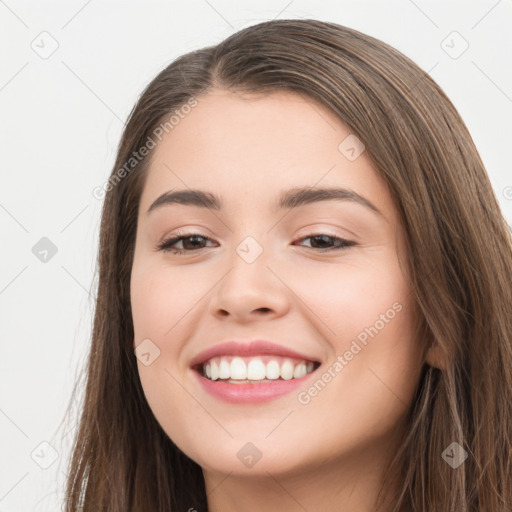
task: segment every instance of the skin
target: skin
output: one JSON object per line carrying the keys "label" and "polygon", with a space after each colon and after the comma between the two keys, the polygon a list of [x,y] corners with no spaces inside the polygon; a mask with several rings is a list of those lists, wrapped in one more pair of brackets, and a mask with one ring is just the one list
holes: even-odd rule
{"label": "skin", "polygon": [[[352,162],[337,147],[352,132],[326,107],[288,91],[267,95],[239,94],[216,89],[199,98],[199,104],[166,135],[155,149],[140,203],[131,287],[135,347],[148,337],[161,352],[147,367],[138,360],[139,374],[147,401],[160,425],[179,448],[203,468],[210,512],[278,510],[284,511],[373,512],[384,468],[400,444],[403,426],[423,362],[421,345],[415,334],[416,308],[405,271],[407,258],[401,224],[392,199],[366,150]],[[203,391],[189,365],[192,358],[207,348],[234,337],[267,339],[314,357],[323,364],[298,391],[308,390],[349,348],[360,332],[372,325],[397,302],[401,308],[307,405],[299,402],[295,391],[264,404],[228,404]],[[336,200],[321,201],[288,211],[274,211],[271,207],[280,191],[299,186],[348,187],[371,201],[382,213],[382,217],[356,202]],[[146,213],[153,201],[164,192],[192,188],[219,194],[226,205],[219,211],[187,205],[166,205]],[[179,230],[209,238],[175,247],[189,249],[183,256],[157,250],[156,246]],[[264,252],[250,265],[237,254],[236,247],[250,234],[261,246]],[[315,247],[336,247],[332,238],[322,245],[309,237],[320,233],[357,242],[356,246],[324,252]],[[253,467],[245,466],[236,455],[250,441],[263,455]],[[432,348],[425,357],[428,364],[437,364]]]}

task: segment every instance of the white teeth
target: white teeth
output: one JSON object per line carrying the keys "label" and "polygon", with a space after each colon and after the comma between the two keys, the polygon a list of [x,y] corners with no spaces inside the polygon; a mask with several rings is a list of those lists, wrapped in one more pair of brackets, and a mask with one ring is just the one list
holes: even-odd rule
{"label": "white teeth", "polygon": [[261,380],[265,379],[266,375],[266,366],[260,359],[254,359],[249,362],[247,373],[247,379],[252,380]]}
{"label": "white teeth", "polygon": [[211,375],[211,379],[213,380],[217,380],[219,376],[218,373],[218,366],[216,362],[212,360],[210,364],[211,364],[211,369],[210,367]]}
{"label": "white teeth", "polygon": [[293,374],[293,378],[300,378],[306,375],[307,373],[306,363],[301,363],[297,365],[296,364]]}
{"label": "white teeth", "polygon": [[231,366],[230,367],[231,373],[230,377],[233,379],[239,379],[237,380],[247,379],[247,368],[245,363],[243,359],[239,357],[234,357],[231,362]]}
{"label": "white teeth", "polygon": [[293,378],[294,370],[294,365],[290,362],[292,361],[285,361],[281,367],[281,378],[285,380],[289,380]]}
{"label": "white teeth", "polygon": [[266,368],[266,378],[272,380],[274,380],[279,379],[280,375],[280,368],[279,364],[276,360],[272,360],[267,363]]}
{"label": "white teeth", "polygon": [[296,361],[295,363],[289,359],[278,358],[268,360],[266,364],[260,357],[247,358],[225,356],[221,357],[216,357],[203,364],[203,375],[212,380],[216,380],[220,379],[228,381],[244,381],[252,383],[267,382],[279,379],[288,380],[301,378],[313,371],[315,366],[313,362],[309,361]]}
{"label": "white teeth", "polygon": [[231,372],[230,365],[228,361],[224,359],[221,359],[219,367],[219,378],[222,379],[229,379],[231,374]]}

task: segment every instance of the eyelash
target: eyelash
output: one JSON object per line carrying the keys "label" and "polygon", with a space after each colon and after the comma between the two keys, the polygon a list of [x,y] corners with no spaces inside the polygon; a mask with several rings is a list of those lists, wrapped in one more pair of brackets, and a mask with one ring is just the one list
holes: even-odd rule
{"label": "eyelash", "polygon": [[[192,253],[199,250],[203,249],[205,248],[199,248],[190,250],[171,248],[171,246],[184,239],[198,237],[207,241],[213,241],[209,238],[196,233],[178,233],[174,236],[165,240],[157,245],[157,250],[174,254]],[[325,252],[343,250],[356,245],[358,243],[345,239],[323,233],[313,233],[299,239],[300,240],[304,240],[310,238],[326,237],[335,241],[340,242],[338,246],[327,248],[320,248],[308,247],[320,252]]]}

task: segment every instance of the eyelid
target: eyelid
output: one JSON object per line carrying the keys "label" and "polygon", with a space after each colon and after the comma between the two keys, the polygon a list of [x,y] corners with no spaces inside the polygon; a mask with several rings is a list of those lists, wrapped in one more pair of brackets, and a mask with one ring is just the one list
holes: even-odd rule
{"label": "eyelid", "polygon": [[344,236],[340,234],[333,234],[327,231],[318,230],[320,231],[315,231],[309,232],[297,238],[293,243],[307,239],[312,239],[318,237],[326,236],[341,243],[337,246],[322,249],[310,247],[309,248],[313,250],[321,253],[334,252],[347,248],[359,245],[357,242]]}
{"label": "eyelid", "polygon": [[[192,227],[190,231],[183,231],[179,228],[170,234],[165,236],[156,244],[155,249],[156,251],[161,250],[166,250],[161,248],[166,245],[170,242],[174,240],[174,244],[182,240],[180,239],[189,238],[194,236],[198,236],[208,241],[214,242],[213,238],[208,235],[202,234],[199,230],[195,230]],[[185,251],[188,252],[194,252],[192,251]]]}
{"label": "eyelid", "polygon": [[309,228],[305,228],[305,233],[300,234],[297,239],[303,238],[309,236],[313,236],[326,235],[334,237],[346,238],[343,234],[331,229],[319,227],[320,228],[313,228],[307,227]]}
{"label": "eyelid", "polygon": [[[171,253],[177,255],[183,255],[187,253],[192,256],[199,253],[203,250],[212,247],[202,247],[190,250],[184,249],[172,248],[172,246],[187,238],[198,237],[203,239],[207,242],[215,242],[212,238],[204,235],[199,232],[190,231],[188,232],[178,230],[157,244],[155,251],[161,251],[165,253]],[[299,241],[325,236],[334,240],[334,246],[325,248],[310,247],[301,245],[301,247],[306,247],[314,252],[321,253],[337,253],[352,247],[359,245],[356,241],[345,238],[342,234],[334,234],[328,230],[319,229],[316,231],[309,231],[295,239],[292,244]]]}
{"label": "eyelid", "polygon": [[211,234],[203,233],[203,228],[197,228],[193,226],[192,227],[182,228],[178,228],[166,235],[161,238],[161,243],[169,240],[174,238],[196,236],[200,236],[209,239],[213,241],[213,237]]}
{"label": "eyelid", "polygon": [[317,236],[326,235],[335,238],[339,238],[354,245],[359,244],[360,238],[354,233],[345,228],[341,229],[342,228],[329,227],[315,223],[314,225],[310,225],[300,230],[300,234],[294,239],[294,242],[302,239],[306,237],[313,237]]}
{"label": "eyelid", "polygon": [[[163,237],[159,245],[175,238],[185,238],[195,236],[199,236],[213,242],[211,235],[202,234],[199,230],[193,231],[194,228],[191,228],[191,231],[182,231],[179,229],[176,230],[169,235]],[[293,240],[294,242],[302,239],[307,237],[311,237],[325,235],[339,238],[346,239],[345,235],[336,231],[331,231],[324,228],[319,228],[316,230],[308,229],[306,232],[299,235]]]}

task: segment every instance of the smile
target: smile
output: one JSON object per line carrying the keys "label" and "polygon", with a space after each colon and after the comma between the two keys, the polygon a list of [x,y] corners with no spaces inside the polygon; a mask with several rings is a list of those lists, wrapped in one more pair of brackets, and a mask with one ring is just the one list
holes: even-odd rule
{"label": "smile", "polygon": [[295,351],[284,345],[280,345],[264,340],[232,340],[209,348],[195,356],[191,361],[190,368],[203,390],[215,398],[228,403],[249,404],[274,400],[303,386],[313,373],[320,367],[321,363],[304,354]]}
{"label": "smile", "polygon": [[247,383],[251,384],[264,383],[270,383],[276,380],[286,380],[299,379],[315,370],[315,363],[311,361],[272,356],[247,357],[233,356],[212,357],[202,365],[202,374],[205,378],[215,381],[220,380],[235,384]]}
{"label": "smile", "polygon": [[[210,377],[197,369],[193,372],[204,391],[221,401],[236,404],[250,404],[271,401],[304,387],[307,381],[320,365],[320,363],[309,362],[305,365],[306,371],[305,375],[283,379],[281,372],[284,367],[284,376],[288,378],[291,372],[304,372],[303,361],[294,366],[287,360],[281,365],[274,365],[271,360],[265,366],[261,361],[252,364],[261,372],[263,367],[267,369],[270,364],[270,375],[274,377],[275,373],[279,368],[279,378],[268,379],[265,372],[265,378],[255,379],[253,374],[249,374],[250,378],[233,378],[231,372],[228,378],[212,380],[212,363],[210,363]],[[235,370],[239,363],[235,362]],[[215,371],[220,373],[220,369],[216,369]],[[242,377],[241,373],[235,376]],[[252,360],[257,361],[259,357]]]}

